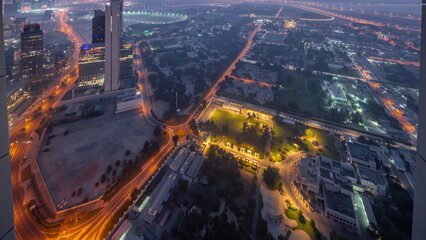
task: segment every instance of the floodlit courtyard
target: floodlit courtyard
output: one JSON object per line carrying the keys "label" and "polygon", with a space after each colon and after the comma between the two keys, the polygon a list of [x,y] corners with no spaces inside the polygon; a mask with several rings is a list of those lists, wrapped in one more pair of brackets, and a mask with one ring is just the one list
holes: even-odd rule
{"label": "floodlit courtyard", "polygon": [[302,151],[306,151],[320,155],[337,160],[341,159],[336,148],[336,141],[335,137],[322,130],[299,125],[295,125],[278,121],[274,121],[273,135],[271,149],[271,161],[280,161],[284,160],[286,156]]}

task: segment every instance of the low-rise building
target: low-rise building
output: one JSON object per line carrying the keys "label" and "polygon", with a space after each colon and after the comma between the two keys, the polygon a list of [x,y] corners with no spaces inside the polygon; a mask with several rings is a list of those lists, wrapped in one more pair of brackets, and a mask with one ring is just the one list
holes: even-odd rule
{"label": "low-rise building", "polygon": [[174,186],[176,182],[178,175],[177,173],[170,173],[166,181],[162,186],[157,195],[153,198],[151,204],[150,202],[150,207],[145,215],[144,219],[149,223],[151,223],[154,221],[158,214],[160,214],[164,207],[163,203],[169,199],[170,193],[171,190]]}
{"label": "low-rise building", "polygon": [[348,142],[347,145],[348,145],[348,149],[349,161],[354,164],[360,165],[368,168],[375,169],[376,169],[376,161],[378,161],[378,157],[377,153],[368,146],[357,142]]}
{"label": "low-rise building", "polygon": [[329,183],[325,182],[323,185],[324,189],[324,198],[325,216],[329,219],[335,222],[345,225],[349,229],[356,231],[358,228],[358,224],[355,212],[353,203],[352,196],[341,192],[337,187]]}
{"label": "low-rise building", "polygon": [[189,153],[189,150],[186,148],[181,148],[174,158],[170,165],[170,169],[175,172],[179,170],[182,165],[187,157]]}
{"label": "low-rise building", "polygon": [[123,92],[123,93],[118,95],[116,99],[116,106],[117,108],[116,113],[122,112],[134,109],[140,107],[142,102],[142,96],[139,90],[135,89],[128,89]]}
{"label": "low-rise building", "polygon": [[382,172],[367,168],[358,165],[357,169],[357,173],[360,179],[362,187],[364,188],[364,191],[368,191],[374,194],[375,195],[381,195],[385,193],[386,192],[387,184],[385,177],[384,179],[384,175]]}

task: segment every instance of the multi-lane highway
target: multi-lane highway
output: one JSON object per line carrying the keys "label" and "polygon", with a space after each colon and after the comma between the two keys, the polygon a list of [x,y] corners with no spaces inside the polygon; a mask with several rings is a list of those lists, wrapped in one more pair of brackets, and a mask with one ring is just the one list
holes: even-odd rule
{"label": "multi-lane highway", "polygon": [[[60,77],[56,83],[52,83],[46,92],[23,114],[21,118],[16,119],[10,127],[11,150],[12,180],[15,222],[15,227],[18,239],[43,239],[55,237],[56,233],[45,231],[37,224],[33,223],[24,203],[25,191],[20,182],[20,163],[23,158],[32,134],[39,128],[40,124],[44,121],[43,116],[47,115],[50,107],[54,108],[66,93],[72,86],[74,81],[76,81],[78,73],[77,67],[78,65],[78,50],[81,43],[81,37],[73,33],[73,29],[66,22],[67,10],[57,12],[58,22],[60,26],[60,30],[66,34],[73,41],[75,50],[69,61],[70,68]],[[40,111],[40,116],[28,121],[27,118],[36,110]],[[77,74],[71,74],[74,70]]]}

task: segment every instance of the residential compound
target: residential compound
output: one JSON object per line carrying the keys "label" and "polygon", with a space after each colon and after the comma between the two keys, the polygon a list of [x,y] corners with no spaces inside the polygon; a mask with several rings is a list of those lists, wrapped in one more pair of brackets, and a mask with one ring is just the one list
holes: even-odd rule
{"label": "residential compound", "polygon": [[[309,208],[323,210],[324,216],[330,220],[337,222],[353,230],[357,230],[359,226],[356,214],[354,202],[354,195],[355,191],[360,193],[369,192],[375,195],[385,194],[387,183],[382,172],[360,166],[355,166],[323,157],[307,157],[300,160],[298,167],[298,173],[293,183],[299,194],[298,195]],[[370,204],[366,201],[364,205]]]}

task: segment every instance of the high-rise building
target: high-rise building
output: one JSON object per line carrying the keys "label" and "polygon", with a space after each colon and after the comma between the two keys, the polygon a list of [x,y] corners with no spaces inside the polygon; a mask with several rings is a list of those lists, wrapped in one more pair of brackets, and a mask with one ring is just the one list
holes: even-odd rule
{"label": "high-rise building", "polygon": [[94,11],[94,16],[92,20],[92,42],[93,44],[100,43],[105,43],[105,12],[102,11],[98,9],[97,9],[95,10]]}
{"label": "high-rise building", "polygon": [[119,86],[120,74],[120,60],[121,36],[123,24],[122,11],[123,13],[123,2],[120,0],[112,0],[106,3],[105,10],[105,78],[104,91],[113,91],[118,90]]}
{"label": "high-rise building", "polygon": [[8,122],[7,116],[6,95],[6,83],[5,60],[3,29],[3,8],[1,3],[0,6],[0,80],[0,167],[1,171],[0,178],[0,204],[1,208],[0,219],[0,239],[9,240],[15,239],[13,205],[12,187],[11,178],[11,165],[9,151]]}
{"label": "high-rise building", "polygon": [[27,83],[31,88],[38,84],[42,82],[43,66],[43,32],[40,28],[39,24],[24,25],[23,33],[22,31],[21,36],[21,79]]}
{"label": "high-rise building", "polygon": [[105,59],[105,46],[101,43],[96,44],[86,44],[80,47],[79,66],[79,77],[76,83],[77,87],[87,87],[102,86],[104,83],[104,79],[105,73],[104,75]]}
{"label": "high-rise building", "polygon": [[416,163],[416,175],[415,186],[413,219],[412,236],[412,240],[421,240],[426,238],[426,230],[424,222],[424,218],[426,215],[426,188],[424,184],[426,183],[426,144],[425,146],[426,138],[426,0],[422,0],[422,5],[421,44],[420,69],[419,98],[418,123],[417,154]]}

